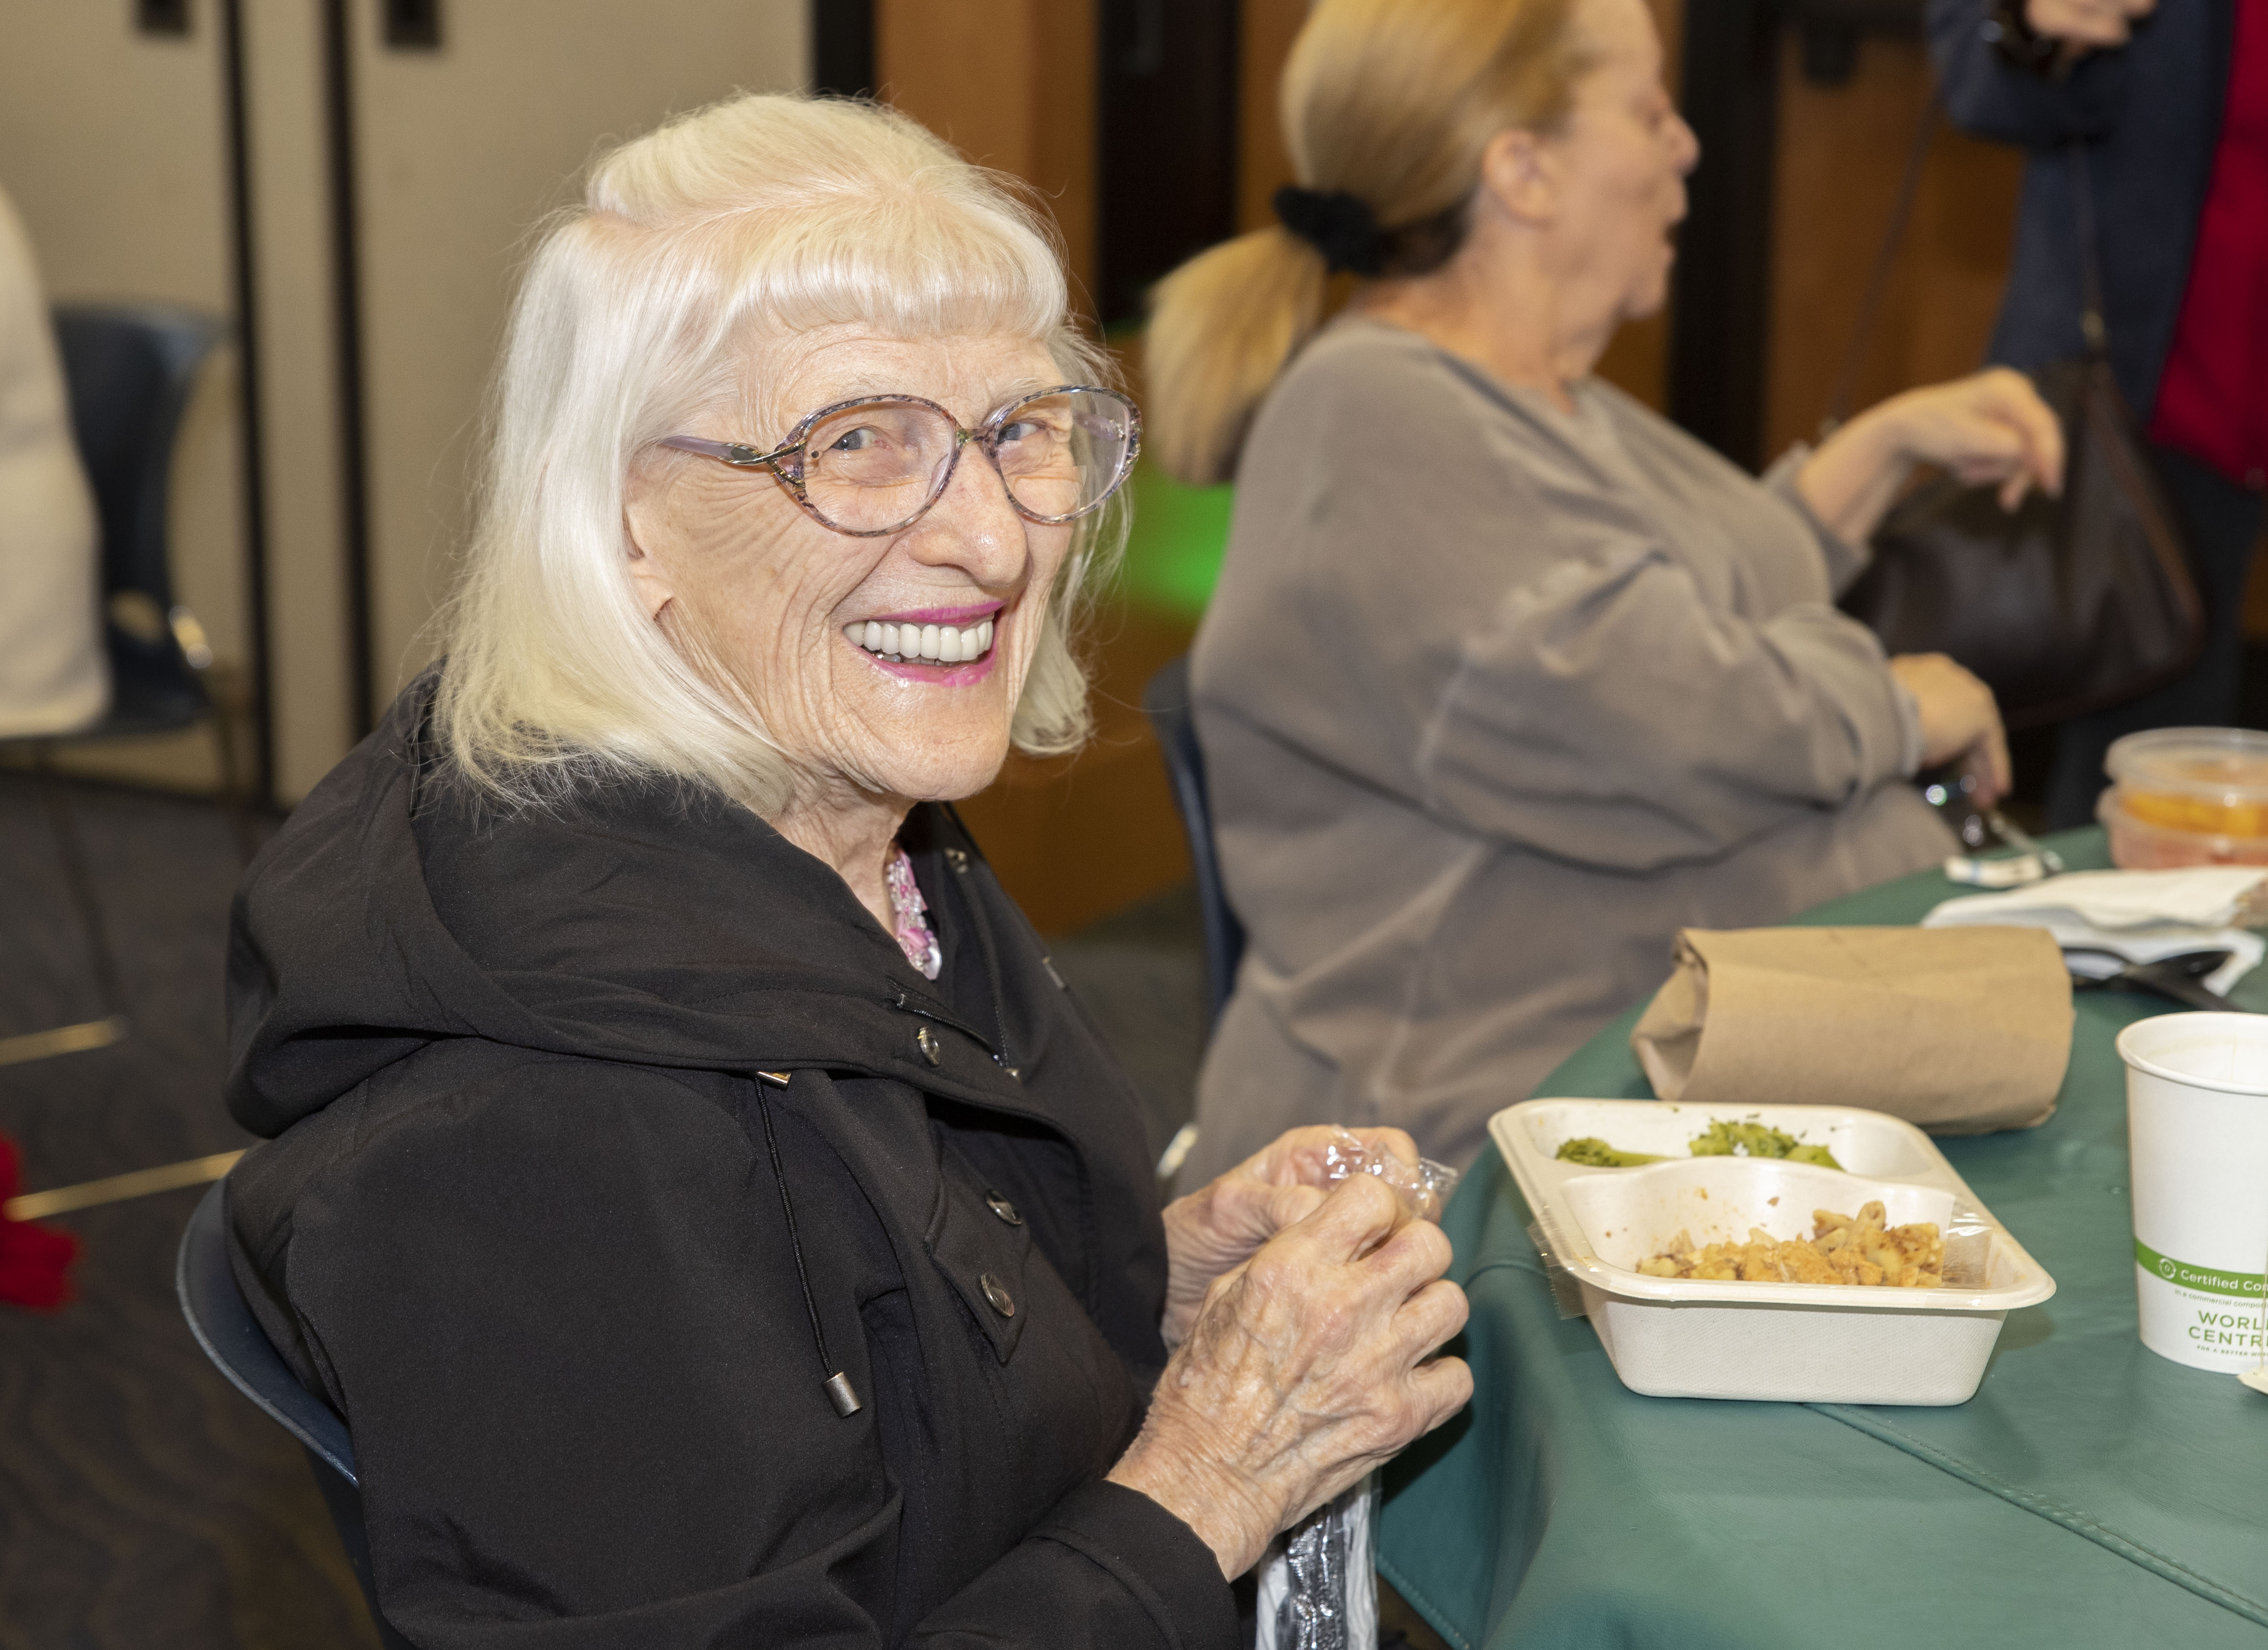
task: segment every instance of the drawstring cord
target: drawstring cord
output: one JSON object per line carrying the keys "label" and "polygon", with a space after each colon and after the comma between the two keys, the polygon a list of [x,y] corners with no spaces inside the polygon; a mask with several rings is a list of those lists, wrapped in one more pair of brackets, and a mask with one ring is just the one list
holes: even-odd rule
{"label": "drawstring cord", "polygon": [[[756,1090],[770,1160],[781,1202],[784,1219],[821,1369],[830,1370],[832,1364],[808,1277],[790,1191],[776,1137],[773,1117],[766,1086],[768,1082],[785,1083],[786,1079],[759,1072]],[[836,1368],[824,1380],[824,1389],[838,1417],[847,1418],[864,1407],[845,1372]]]}

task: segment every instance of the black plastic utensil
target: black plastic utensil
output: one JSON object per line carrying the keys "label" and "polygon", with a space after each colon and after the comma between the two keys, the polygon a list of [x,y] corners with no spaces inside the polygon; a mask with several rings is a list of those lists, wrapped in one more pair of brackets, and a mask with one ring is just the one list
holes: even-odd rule
{"label": "black plastic utensil", "polygon": [[2202,980],[2220,969],[2235,954],[2225,948],[2184,953],[2148,962],[2132,962],[2117,952],[2100,947],[2065,947],[2064,954],[2108,957],[2122,964],[2117,974],[2100,977],[2073,972],[2073,989],[2104,988],[2152,992],[2194,1007],[2221,1012],[2249,1013],[2203,984]]}

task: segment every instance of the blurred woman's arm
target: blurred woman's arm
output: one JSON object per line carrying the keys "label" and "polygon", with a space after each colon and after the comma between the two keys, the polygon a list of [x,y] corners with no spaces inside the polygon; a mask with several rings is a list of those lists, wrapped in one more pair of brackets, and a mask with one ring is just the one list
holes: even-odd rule
{"label": "blurred woman's arm", "polygon": [[1506,597],[1490,622],[1469,639],[1462,668],[1421,733],[1417,758],[1427,807],[1463,823],[1578,864],[1637,872],[1717,855],[1785,821],[1793,810],[1838,807],[1874,785],[1913,771],[1921,735],[1871,633],[1824,603],[1795,605],[1760,622],[1715,608],[1683,563],[1664,547],[1633,543],[1566,562]]}
{"label": "blurred woman's arm", "polygon": [[2060,424],[2024,376],[2007,368],[1996,368],[1952,382],[1918,388],[1887,400],[1841,426],[1804,464],[1795,482],[1803,500],[1822,526],[1846,541],[1859,544],[1870,537],[1918,465],[1937,465],[1970,484],[1999,483],[2002,509],[2013,511],[2035,486],[2051,496],[2061,493],[2066,448]]}
{"label": "blurred woman's arm", "polygon": [[[1977,137],[2033,147],[2053,145],[2071,138],[2099,136],[2117,123],[2126,99],[2124,52],[2093,50],[2058,76],[2039,73],[2010,62],[1997,50],[1985,30],[1995,11],[1995,0],[1931,0],[1928,14],[1930,42],[1942,100],[1953,124]],[[2035,31],[2051,34],[2056,18],[2041,20],[2039,0],[2033,0],[2031,19]]]}

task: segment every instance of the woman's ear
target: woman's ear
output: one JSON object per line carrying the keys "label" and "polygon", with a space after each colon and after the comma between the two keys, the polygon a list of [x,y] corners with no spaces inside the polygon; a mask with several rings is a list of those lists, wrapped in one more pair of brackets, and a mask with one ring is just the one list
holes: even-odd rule
{"label": "woman's ear", "polygon": [[1541,226],[1556,219],[1561,210],[1562,193],[1557,158],[1550,141],[1528,129],[1510,127],[1494,135],[1484,150],[1480,171],[1481,191],[1505,215],[1514,221]]}
{"label": "woman's ear", "polygon": [[660,493],[643,470],[632,471],[623,505],[623,549],[635,589],[650,619],[658,619],[676,592],[659,560],[646,547],[660,543]]}

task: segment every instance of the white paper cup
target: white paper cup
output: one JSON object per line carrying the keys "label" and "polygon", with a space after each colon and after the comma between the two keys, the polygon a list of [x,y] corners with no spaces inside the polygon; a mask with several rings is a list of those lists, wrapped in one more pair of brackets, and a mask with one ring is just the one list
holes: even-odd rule
{"label": "white paper cup", "polygon": [[2180,1012],[2137,1022],[2120,1034],[2116,1046],[2128,1069],[2129,1124],[2140,1337],[2146,1347],[2176,1362],[2236,1374],[2263,1361],[2263,1259],[2268,1253],[2268,1015]]}

